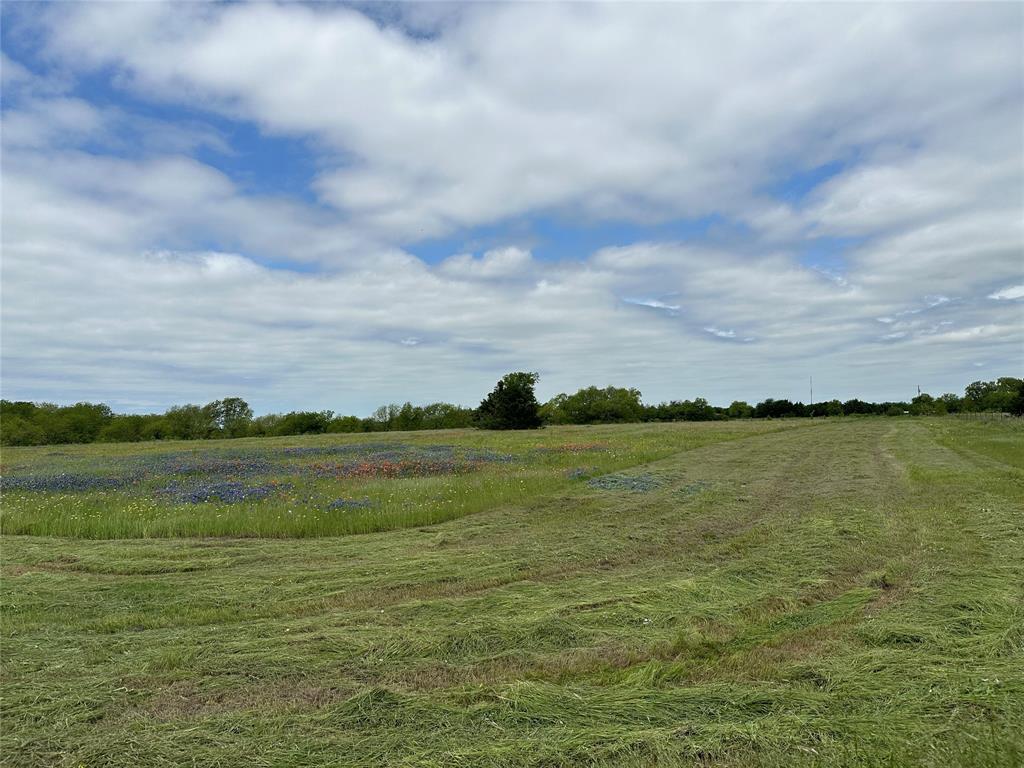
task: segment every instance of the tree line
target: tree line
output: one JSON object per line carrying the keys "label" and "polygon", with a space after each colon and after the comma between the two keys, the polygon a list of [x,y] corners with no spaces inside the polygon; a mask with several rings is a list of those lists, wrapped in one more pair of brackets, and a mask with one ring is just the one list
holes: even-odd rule
{"label": "tree line", "polygon": [[381,406],[369,417],[339,415],[331,411],[303,411],[255,416],[245,399],[229,397],[203,405],[175,405],[162,414],[116,414],[106,404],[79,403],[67,406],[0,399],[0,445],[21,445],[162,440],[187,440],[331,433],[378,432],[460,428],[507,429],[537,428],[546,424],[590,424],[867,415],[940,415],[950,413],[996,412],[1024,415],[1024,380],[1011,377],[970,383],[962,396],[950,393],[935,397],[924,393],[907,402],[827,401],[807,404],[770,398],[752,405],[738,400],[725,407],[713,406],[704,398],[645,404],[638,389],[590,386],[571,394],[559,394],[541,405],[533,392],[538,379],[537,373],[517,372],[506,375],[476,409],[445,403],[416,406],[410,403]]}
{"label": "tree line", "polygon": [[770,418],[869,415],[942,415],[950,413],[983,412],[1024,413],[1024,379],[1004,377],[993,381],[977,381],[967,386],[963,397],[950,393],[936,397],[923,393],[909,401],[873,403],[854,398],[844,402],[836,399],[808,404],[782,399],[769,398],[754,405],[739,400],[724,407],[711,405],[706,399],[678,400],[649,405],[643,403],[638,389],[587,387],[572,395],[559,394],[539,408],[543,422],[551,424],[587,424],[656,421],[700,421],[743,418]]}

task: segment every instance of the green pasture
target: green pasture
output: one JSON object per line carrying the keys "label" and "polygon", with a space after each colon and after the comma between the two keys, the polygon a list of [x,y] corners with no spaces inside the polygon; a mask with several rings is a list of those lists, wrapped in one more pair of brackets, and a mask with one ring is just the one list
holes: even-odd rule
{"label": "green pasture", "polygon": [[[22,491],[4,499],[2,530],[2,707],[0,763],[10,766],[345,766],[516,767],[589,766],[1019,766],[1024,764],[1024,434],[1018,422],[970,422],[947,418],[867,418],[560,428],[511,435],[471,432],[389,435],[388,440],[462,445],[514,454],[519,458],[444,477],[362,481],[315,493],[370,498],[379,505],[315,528],[277,517],[282,499],[270,499],[210,520],[218,506],[158,504],[138,511],[142,492],[90,494],[80,503]],[[162,444],[71,448],[4,450],[4,473],[117,459],[133,452],[186,449]],[[603,443],[603,451],[534,451],[538,448]],[[340,438],[288,438],[286,445],[316,445]],[[609,473],[644,483],[590,483]],[[65,520],[71,508],[89,512],[74,525]],[[222,451],[224,444],[187,447]]]}

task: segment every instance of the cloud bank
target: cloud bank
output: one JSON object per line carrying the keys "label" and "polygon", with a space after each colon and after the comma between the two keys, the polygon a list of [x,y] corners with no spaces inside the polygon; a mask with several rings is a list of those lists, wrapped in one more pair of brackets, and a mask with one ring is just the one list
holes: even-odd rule
{"label": "cloud bank", "polygon": [[337,5],[89,4],[4,7],[3,216],[3,386],[5,398],[102,400],[137,411],[240,393],[261,410],[319,406],[364,413],[386,400],[475,402],[506,370],[540,370],[542,396],[594,383],[638,386],[648,399],[802,397],[809,374],[820,396],[890,398],[959,389],[971,379],[1018,373],[1024,360],[1024,60],[1022,8],[1013,4],[848,6],[627,4],[371,6],[366,13]]}

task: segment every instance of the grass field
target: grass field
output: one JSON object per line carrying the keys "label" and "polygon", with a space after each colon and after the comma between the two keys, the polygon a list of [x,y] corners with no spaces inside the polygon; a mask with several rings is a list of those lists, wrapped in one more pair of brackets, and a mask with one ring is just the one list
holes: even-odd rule
{"label": "grass field", "polygon": [[[565,428],[507,435],[466,432],[177,445],[5,450],[2,526],[2,764],[13,766],[935,766],[1020,766],[1024,762],[1024,434],[1019,423],[879,419]],[[306,519],[293,519],[301,498]]]}
{"label": "grass field", "polygon": [[656,429],[639,425],[608,427],[569,427],[532,432],[484,432],[467,430],[198,442],[10,448],[3,451],[4,514],[0,520],[1,533],[98,538],[209,536],[305,537],[369,532],[436,523],[526,499],[626,467],[632,467],[699,446],[794,427],[794,422],[669,424]]}

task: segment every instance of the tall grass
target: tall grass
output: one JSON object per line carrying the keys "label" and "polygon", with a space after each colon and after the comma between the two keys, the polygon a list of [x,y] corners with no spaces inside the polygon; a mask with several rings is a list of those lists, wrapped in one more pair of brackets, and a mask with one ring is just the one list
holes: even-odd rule
{"label": "tall grass", "polygon": [[[468,471],[439,476],[384,479],[310,477],[307,470],[323,457],[314,455],[291,459],[256,481],[228,476],[204,479],[270,482],[281,488],[267,498],[233,503],[210,501],[183,504],[159,492],[176,478],[151,471],[123,489],[72,492],[5,491],[0,512],[0,533],[103,539],[200,536],[309,537],[365,533],[437,523],[508,504],[519,503],[572,484],[571,470],[584,477],[640,465],[684,450],[778,430],[780,426],[751,421],[684,428],[678,425],[576,428],[553,428],[537,432],[492,433],[464,430],[427,433],[389,433],[384,441],[419,448],[440,444],[513,456],[511,461],[484,462]],[[187,456],[190,461],[222,456],[262,458],[272,456],[279,458],[285,450],[370,445],[380,442],[381,436],[323,436],[269,440],[228,440],[211,443],[76,446],[57,451],[41,448],[4,450],[4,474],[53,476],[61,473],[116,474],[137,466],[139,460],[164,456]],[[365,502],[365,507],[331,509],[331,502],[341,498]]]}

